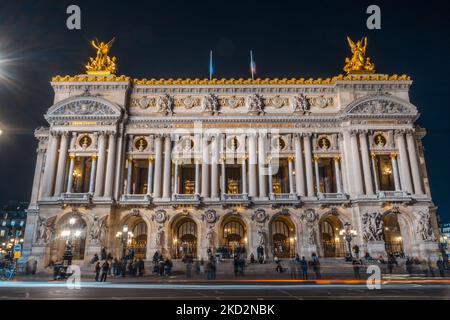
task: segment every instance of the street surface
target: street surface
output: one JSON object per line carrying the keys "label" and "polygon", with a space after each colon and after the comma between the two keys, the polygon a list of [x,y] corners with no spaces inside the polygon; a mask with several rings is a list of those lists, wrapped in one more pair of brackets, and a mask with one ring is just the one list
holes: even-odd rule
{"label": "street surface", "polygon": [[129,299],[198,300],[218,300],[235,299],[270,300],[276,299],[291,300],[318,299],[390,299],[446,300],[450,299],[450,282],[437,280],[423,281],[418,280],[414,283],[398,281],[392,283],[382,284],[381,289],[369,290],[365,284],[353,284],[352,280],[348,284],[344,281],[324,281],[318,284],[294,282],[264,281],[207,282],[187,281],[151,283],[141,281],[132,283],[133,278],[127,280],[131,282],[112,281],[103,283],[83,281],[80,284],[80,289],[69,289],[64,281],[0,281],[0,299],[114,299],[125,300]]}

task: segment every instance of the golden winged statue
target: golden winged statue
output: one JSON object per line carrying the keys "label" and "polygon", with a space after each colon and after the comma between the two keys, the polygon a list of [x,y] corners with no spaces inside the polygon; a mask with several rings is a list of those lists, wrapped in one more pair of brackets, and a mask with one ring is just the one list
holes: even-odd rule
{"label": "golden winged statue", "polygon": [[104,42],[100,42],[96,39],[91,41],[91,45],[97,50],[96,57],[94,58],[90,57],[88,64],[85,66],[87,74],[96,75],[108,75],[117,73],[116,57],[110,57],[109,52],[115,39],[114,37],[113,39],[106,43]]}
{"label": "golden winged statue", "polygon": [[362,39],[357,41],[356,44],[347,36],[347,40],[351,49],[352,54],[352,58],[346,58],[345,61],[344,71],[348,74],[361,74],[368,73],[370,74],[375,72],[375,68],[374,63],[372,63],[369,57],[365,57],[367,45],[367,37],[363,37]]}

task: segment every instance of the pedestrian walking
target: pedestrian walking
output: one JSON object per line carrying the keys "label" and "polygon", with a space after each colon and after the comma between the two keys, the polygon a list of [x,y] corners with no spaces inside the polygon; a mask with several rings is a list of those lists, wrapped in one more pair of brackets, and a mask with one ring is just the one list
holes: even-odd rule
{"label": "pedestrian walking", "polygon": [[354,259],[352,263],[353,264],[353,268],[354,274],[355,279],[361,279],[360,272],[360,268],[361,264],[358,260]]}
{"label": "pedestrian walking", "polygon": [[441,259],[443,258],[439,258],[439,260],[437,262],[437,266],[439,271],[440,277],[445,277],[445,265],[443,260]]}
{"label": "pedestrian walking", "polygon": [[295,279],[297,278],[296,275],[296,264],[295,259],[290,259],[289,262],[290,275],[291,279]]}
{"label": "pedestrian walking", "polygon": [[321,279],[320,264],[319,260],[316,255],[316,257],[313,258],[312,265],[313,270],[315,274],[316,279]]}
{"label": "pedestrian walking", "polygon": [[360,253],[359,247],[356,243],[353,247],[353,251],[356,258],[357,259],[359,259],[359,251]]}
{"label": "pedestrian walking", "polygon": [[99,281],[100,273],[101,269],[100,262],[97,262],[95,266],[95,281],[97,282]]}
{"label": "pedestrian walking", "polygon": [[109,269],[109,265],[108,261],[105,261],[102,266],[102,269],[101,282],[105,282],[106,281]]}
{"label": "pedestrian walking", "polygon": [[308,270],[308,264],[304,256],[302,256],[302,258],[300,262],[301,272],[301,273],[302,280],[307,280],[308,278],[307,272]]}
{"label": "pedestrian walking", "polygon": [[236,276],[238,276],[239,268],[239,261],[237,255],[236,255],[233,260],[234,274]]}

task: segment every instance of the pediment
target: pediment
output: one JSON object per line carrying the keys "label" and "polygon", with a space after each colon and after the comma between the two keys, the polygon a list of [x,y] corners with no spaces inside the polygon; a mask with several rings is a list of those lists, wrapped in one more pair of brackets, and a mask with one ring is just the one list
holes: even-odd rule
{"label": "pediment", "polygon": [[66,99],[59,102],[52,106],[48,111],[46,115],[46,119],[59,118],[64,118],[68,117],[73,118],[119,118],[122,113],[120,106],[105,99],[91,96],[87,96],[81,97],[79,96]]}
{"label": "pediment", "polygon": [[383,94],[384,95],[372,95],[363,97],[356,100],[347,106],[345,113],[352,116],[370,116],[374,115],[379,116],[388,116],[392,115],[399,116],[414,116],[418,113],[417,109],[414,105],[407,101],[397,97]]}

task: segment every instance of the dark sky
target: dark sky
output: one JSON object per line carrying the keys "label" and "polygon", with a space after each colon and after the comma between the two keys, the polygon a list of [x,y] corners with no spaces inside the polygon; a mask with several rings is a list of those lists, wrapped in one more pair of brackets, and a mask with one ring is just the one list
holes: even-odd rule
{"label": "dark sky", "polygon": [[[420,124],[429,131],[424,141],[433,197],[443,221],[450,221],[450,196],[446,193],[450,179],[450,107],[447,96],[450,88],[450,21],[445,1],[329,1],[204,1],[33,1],[2,0],[0,4],[0,112],[0,125],[4,132],[0,139],[0,202],[11,200],[29,200],[34,169],[36,142],[33,136],[34,128],[46,124],[43,115],[52,103],[53,93],[49,83],[52,76],[83,73],[83,65],[93,53],[88,41],[96,37],[106,41],[116,35],[116,40],[112,53],[118,57],[119,73],[138,78],[180,77],[207,78],[209,50],[214,50],[216,71],[215,77],[249,77],[249,49],[253,50],[259,77],[329,77],[342,73],[343,62],[349,51],[345,37],[358,38],[366,34],[369,39],[368,54],[375,63],[378,72],[392,74],[409,74],[414,81],[411,91],[411,99],[421,112]],[[71,4],[79,4],[82,12],[82,30],[71,31],[66,28],[66,7]],[[382,12],[382,30],[368,30],[366,26],[366,7],[371,4],[379,4]]]}

